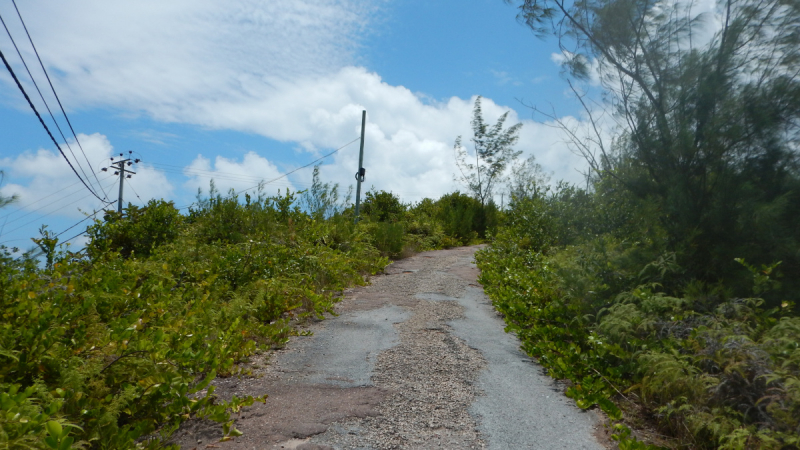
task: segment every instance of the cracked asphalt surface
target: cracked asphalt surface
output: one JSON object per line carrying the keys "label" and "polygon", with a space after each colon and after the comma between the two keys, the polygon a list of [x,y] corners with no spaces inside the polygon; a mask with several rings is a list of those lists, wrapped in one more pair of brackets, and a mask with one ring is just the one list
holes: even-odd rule
{"label": "cracked asphalt surface", "polygon": [[256,366],[257,377],[216,379],[218,395],[269,395],[266,404],[257,403],[235,416],[237,428],[245,435],[223,443],[219,425],[194,420],[181,428],[173,438],[183,449],[220,448],[253,449],[393,449],[397,448],[578,449],[596,450],[608,448],[599,417],[594,411],[581,411],[534,361],[521,352],[517,338],[504,332],[504,324],[477,282],[478,271],[472,259],[477,246],[422,253],[388,266],[385,275],[373,277],[371,285],[348,290],[336,309],[339,316],[307,325],[313,335],[293,338],[287,346]]}

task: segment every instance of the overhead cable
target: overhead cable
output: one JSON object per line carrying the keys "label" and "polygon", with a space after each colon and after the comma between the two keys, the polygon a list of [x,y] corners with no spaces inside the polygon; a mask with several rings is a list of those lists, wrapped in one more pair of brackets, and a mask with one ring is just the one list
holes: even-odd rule
{"label": "overhead cable", "polygon": [[[235,196],[248,191],[260,187],[258,186],[270,184],[286,177],[298,171],[308,167],[334,154],[357,141],[361,139],[358,137],[353,140],[331,152],[303,166],[297,168],[280,176],[268,181],[259,183],[251,187],[234,193]],[[196,205],[197,201],[188,205],[176,209],[184,209]]]}
{"label": "overhead cable", "polygon": [[48,198],[61,193],[70,188],[79,184],[80,184],[80,180],[73,183],[64,187],[59,191],[54,192],[45,196],[37,198],[38,199],[28,204],[22,205],[16,202],[12,205],[17,209],[2,217],[5,219],[13,215],[24,211],[25,209],[30,207]]}
{"label": "overhead cable", "polygon": [[[16,217],[10,220],[7,219],[16,212],[22,212],[25,208],[29,208],[40,201],[53,196],[54,195],[63,193],[68,189],[80,183],[76,182],[60,190],[41,198],[36,201],[26,205],[20,205],[20,209],[3,217],[6,221],[5,224],[9,224],[35,213],[52,205],[60,202],[82,190],[82,189],[70,192],[44,205],[31,210],[24,214]],[[104,181],[115,176],[114,175],[110,175],[101,180]]]}
{"label": "overhead cable", "polygon": [[101,201],[105,202],[105,200],[95,193],[82,177],[78,173],[72,163],[67,157],[47,126],[26,92],[20,82],[1,50],[0,51],[0,57],[24,97],[56,147],[67,162],[70,168],[81,181],[86,188],[97,198]]}
{"label": "overhead cable", "polygon": [[75,160],[80,170],[87,179],[89,178],[72,149],[68,141],[51,110],[41,91],[26,62],[9,29],[1,15],[0,16],[0,22],[3,26],[27,72],[32,82],[49,114],[59,133],[62,137],[69,151]]}
{"label": "overhead cable", "polygon": [[[86,161],[90,168],[92,167],[80,142],[78,139],[76,134],[67,115],[52,83],[48,73],[40,57],[33,41],[25,23],[17,6],[15,0],[12,0],[12,4],[13,4],[25,32],[37,58],[54,95],[58,103],[64,117],[72,133],[74,138],[80,149]],[[92,172],[100,188],[103,192],[106,200],[108,196],[106,192],[104,191],[99,179],[97,177],[96,173]],[[21,53],[19,58],[22,58]],[[27,64],[26,67],[27,70]],[[38,85],[37,88],[38,91]]]}
{"label": "overhead cable", "polygon": [[131,188],[136,196],[142,203],[143,206],[147,206],[146,205],[133,186],[132,182],[129,180],[128,184]]}
{"label": "overhead cable", "polygon": [[[87,217],[76,223],[59,233],[52,237],[56,238],[60,236],[66,232],[84,222],[89,219],[94,217],[95,216],[99,213],[105,211],[104,209],[99,209],[92,214],[87,216]],[[81,234],[85,234],[85,231],[82,233]],[[73,239],[75,238],[70,238]]]}
{"label": "overhead cable", "polygon": [[203,172],[199,173],[188,170],[183,171],[164,168],[160,168],[161,172],[179,174],[189,177],[204,178],[219,180],[235,181],[256,182],[263,180],[263,177],[243,175],[236,176],[226,175],[222,172],[217,173],[211,172]]}
{"label": "overhead cable", "polygon": [[[336,153],[346,147],[361,139],[358,136],[357,138],[327,154],[303,166],[297,168],[278,177],[264,183],[265,184],[269,184],[279,180],[288,176],[298,171],[308,167]],[[257,188],[260,184],[238,192],[240,193]]]}
{"label": "overhead cable", "polygon": [[[21,229],[33,223],[38,221],[42,218],[53,214],[56,212],[81,201],[89,197],[89,195],[85,195],[69,203],[63,205],[59,207],[48,213],[44,214],[13,229],[4,234],[9,234]],[[111,202],[103,202],[104,206],[114,203],[113,201]],[[113,185],[112,182],[109,186]]]}
{"label": "overhead cable", "polygon": [[[63,201],[69,197],[80,192],[84,192],[82,188],[70,192],[48,203],[38,207],[30,210],[24,214],[17,216],[10,220],[7,219],[12,215],[10,214],[4,217],[6,220],[5,224],[10,224],[22,219],[41,210],[46,209],[52,205],[59,203]],[[63,190],[57,193],[62,193],[65,191]],[[19,212],[24,211],[24,209],[20,209]],[[25,207],[30,207],[30,205],[25,205]]]}

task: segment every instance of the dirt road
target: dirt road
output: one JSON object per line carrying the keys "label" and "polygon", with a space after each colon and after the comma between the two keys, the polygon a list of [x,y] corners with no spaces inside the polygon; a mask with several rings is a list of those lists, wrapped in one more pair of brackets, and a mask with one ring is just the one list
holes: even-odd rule
{"label": "dirt road", "polygon": [[269,394],[266,404],[257,403],[236,416],[236,427],[246,434],[229,442],[220,442],[219,426],[196,422],[182,428],[175,437],[182,448],[293,449],[487,448],[492,449],[603,449],[601,425],[595,413],[580,411],[542,369],[519,350],[519,341],[503,331],[504,324],[477,283],[478,271],[473,261],[475,246],[425,253],[391,264],[384,275],[373,278],[370,286],[349,290],[337,309],[340,316],[308,325],[311,336],[295,338],[256,370],[258,378],[216,380],[219,396]]}

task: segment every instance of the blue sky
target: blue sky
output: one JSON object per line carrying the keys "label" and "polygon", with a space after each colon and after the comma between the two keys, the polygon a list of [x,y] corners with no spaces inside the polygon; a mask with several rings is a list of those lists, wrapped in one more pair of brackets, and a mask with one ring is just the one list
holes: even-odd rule
{"label": "blue sky", "polygon": [[[485,119],[492,121],[510,109],[509,123],[524,122],[517,149],[534,158],[557,179],[580,182],[584,162],[568,150],[559,131],[535,120],[520,100],[548,109],[552,107],[570,123],[580,125],[580,112],[559,75],[555,42],[540,40],[516,20],[516,8],[499,0],[396,0],[234,0],[223,2],[209,0],[141,1],[123,4],[100,1],[58,1],[33,0],[16,2],[86,154],[85,158],[71,138],[67,140],[86,171],[96,172],[110,198],[116,198],[116,181],[100,171],[116,153],[132,151],[142,161],[126,187],[125,201],[140,204],[151,198],[166,198],[181,206],[192,202],[199,187],[206,189],[212,176],[221,190],[242,190],[300,167],[358,137],[362,108],[369,112],[365,150],[366,186],[395,192],[408,202],[464,188],[454,181],[453,141],[460,134],[468,141],[474,96],[483,95]],[[59,233],[102,206],[80,183],[61,157],[4,69],[0,74],[0,166],[5,173],[0,193],[19,196],[16,204],[0,210],[0,244],[28,248],[42,223]],[[10,0],[0,0],[0,12],[54,113],[58,110]],[[357,165],[358,142],[322,161],[323,179],[349,186]],[[47,113],[7,35],[0,28],[0,47],[41,113]],[[312,177],[309,167],[268,186],[268,192],[308,187]],[[70,237],[84,229],[82,224],[61,236]],[[58,112],[55,116],[64,131],[69,131]]]}

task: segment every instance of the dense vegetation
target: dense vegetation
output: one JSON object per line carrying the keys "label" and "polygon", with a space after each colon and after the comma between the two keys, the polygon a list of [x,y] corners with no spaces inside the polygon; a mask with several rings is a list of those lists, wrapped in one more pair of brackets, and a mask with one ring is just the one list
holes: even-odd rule
{"label": "dense vegetation", "polygon": [[368,192],[362,220],[355,226],[351,208],[338,199],[337,187],[320,182],[315,172],[314,185],[308,192],[275,197],[223,196],[214,190],[183,215],[169,202],[152,201],[144,207],[128,206],[121,215],[112,211],[87,229],[90,241],[85,250],[74,252],[62,247],[46,230],[36,242],[45,253],[43,259],[15,258],[5,249],[0,265],[0,448],[160,448],[179,424],[192,417],[204,417],[221,423],[227,436],[237,435],[229,413],[260,399],[245,398],[222,402],[214,397],[213,377],[239,375],[239,364],[258,351],[285,343],[296,331],[291,321],[330,312],[337,293],[347,286],[364,283],[367,276],[383,269],[390,257],[473,242],[486,232],[486,220],[473,227],[475,212],[484,210],[475,199],[457,193],[410,206],[388,192]]}
{"label": "dense vegetation", "polygon": [[[234,435],[228,413],[257,399],[246,398],[218,404],[208,383],[215,376],[237,374],[237,364],[260,349],[284,343],[294,331],[291,320],[329,312],[338,291],[381,269],[391,258],[488,239],[493,244],[477,254],[484,288],[526,349],[558,379],[568,380],[567,394],[582,408],[599,407],[609,416],[621,449],[648,448],[629,429],[658,428],[638,437],[673,448],[800,449],[800,132],[800,81],[796,78],[800,51],[800,8],[795,0],[727,0],[715,2],[716,29],[708,29],[691,2],[655,2],[640,0],[521,0],[519,19],[541,35],[556,35],[563,50],[565,72],[590,124],[586,135],[552,115],[590,167],[585,189],[558,182],[551,186],[532,160],[518,165],[513,147],[520,126],[504,127],[505,115],[492,127],[482,119],[479,98],[472,118],[474,157],[457,137],[454,150],[467,195],[458,192],[408,205],[389,192],[367,192],[361,221],[354,225],[351,208],[339,199],[338,187],[320,182],[316,171],[312,188],[299,196],[225,198],[214,191],[184,215],[162,200],[109,215],[88,229],[91,240],[84,252],[63,250],[47,231],[37,242],[45,259],[0,257],[0,448],[89,448],[158,447],[180,423],[191,417],[210,417]],[[505,181],[512,200],[507,210],[498,211],[492,199]]]}
{"label": "dense vegetation", "polygon": [[[516,199],[507,213],[508,223],[497,234],[492,246],[478,254],[482,283],[499,311],[505,315],[509,330],[519,335],[526,351],[539,359],[553,377],[572,381],[567,392],[583,409],[597,405],[614,420],[623,419],[623,409],[636,427],[647,426],[640,418],[660,426],[662,433],[678,438],[663,444],[688,446],[694,448],[798,448],[800,444],[800,318],[793,306],[798,294],[779,283],[781,263],[755,267],[739,259],[747,279],[728,284],[721,276],[717,282],[706,283],[677,263],[681,259],[668,246],[668,233],[658,226],[658,212],[638,203],[625,191],[599,182],[591,192],[563,185],[553,192],[545,191],[535,196]],[[637,448],[638,442],[625,438],[621,448]],[[630,432],[620,424],[617,437],[625,437]]]}
{"label": "dense vegetation", "polygon": [[[591,169],[586,190],[562,184],[550,189],[530,182],[530,188],[518,190],[492,247],[478,254],[482,283],[528,353],[537,357],[553,376],[571,381],[567,393],[582,407],[599,406],[614,421],[626,418],[639,426],[654,422],[670,447],[742,449],[800,449],[800,226],[800,170],[797,138],[800,115],[800,84],[795,71],[800,55],[800,12],[797,2],[730,0],[715,3],[717,23],[704,20],[690,2],[526,0],[520,3],[520,19],[541,35],[556,34],[564,52],[565,72],[590,124],[588,134],[563,126],[575,150],[585,157]],[[645,448],[622,422],[615,425],[621,448]],[[616,119],[613,142],[604,139],[602,113]],[[605,103],[593,103],[591,76],[595,75]]]}

